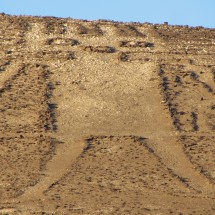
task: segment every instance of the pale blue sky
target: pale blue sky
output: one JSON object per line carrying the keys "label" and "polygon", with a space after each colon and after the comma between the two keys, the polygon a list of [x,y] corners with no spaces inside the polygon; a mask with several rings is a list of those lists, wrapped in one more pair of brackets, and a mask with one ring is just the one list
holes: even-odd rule
{"label": "pale blue sky", "polygon": [[215,0],[0,0],[0,12],[17,15],[39,15],[46,16],[69,17],[77,19],[86,19],[91,20],[104,19],[129,22],[131,21],[135,22],[139,22],[162,23],[166,21],[170,24],[197,26],[201,26],[215,28]]}

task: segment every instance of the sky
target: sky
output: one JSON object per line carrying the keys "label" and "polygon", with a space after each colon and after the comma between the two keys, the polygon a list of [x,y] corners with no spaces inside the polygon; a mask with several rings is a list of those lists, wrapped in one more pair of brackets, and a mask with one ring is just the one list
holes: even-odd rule
{"label": "sky", "polygon": [[210,28],[215,28],[215,0],[0,0],[0,12],[3,13],[15,15],[52,16],[79,19],[95,20],[102,19],[127,22],[140,22],[142,23],[147,22],[155,24],[167,22],[172,25],[204,26]]}

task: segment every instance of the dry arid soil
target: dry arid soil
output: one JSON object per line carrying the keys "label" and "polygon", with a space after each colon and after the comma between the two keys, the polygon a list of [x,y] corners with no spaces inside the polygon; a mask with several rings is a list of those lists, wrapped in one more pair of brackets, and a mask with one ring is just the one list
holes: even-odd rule
{"label": "dry arid soil", "polygon": [[198,214],[215,215],[215,30],[198,27],[159,25],[132,23],[121,23],[102,20],[98,21],[90,21],[44,17],[19,17],[0,14],[0,184],[0,214],[18,215],[44,214],[93,215],[180,214]]}

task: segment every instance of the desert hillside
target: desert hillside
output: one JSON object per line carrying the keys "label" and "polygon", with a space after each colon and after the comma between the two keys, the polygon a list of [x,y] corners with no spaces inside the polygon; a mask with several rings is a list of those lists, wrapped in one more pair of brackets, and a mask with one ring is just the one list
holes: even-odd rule
{"label": "desert hillside", "polygon": [[20,17],[0,14],[0,173],[0,214],[38,214],[54,214],[113,215],[178,214],[215,214],[215,29],[208,29],[200,27],[158,25],[135,23],[121,23],[102,20],[98,21],[90,21],[44,17]]}

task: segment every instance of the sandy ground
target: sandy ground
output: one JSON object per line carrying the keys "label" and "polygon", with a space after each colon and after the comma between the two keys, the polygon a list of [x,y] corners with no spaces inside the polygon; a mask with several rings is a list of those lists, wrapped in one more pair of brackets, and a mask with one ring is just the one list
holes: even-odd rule
{"label": "sandy ground", "polygon": [[0,67],[0,151],[1,155],[0,198],[0,214],[215,214],[215,151],[214,147],[215,133],[215,108],[214,91],[215,87],[214,42],[215,31],[210,29],[148,24],[115,23],[106,21],[90,22],[68,19],[29,17],[15,17],[0,14],[1,25],[0,30],[1,54]]}

